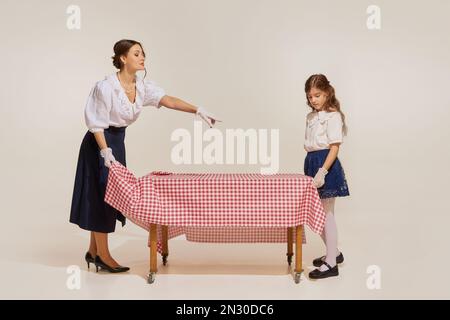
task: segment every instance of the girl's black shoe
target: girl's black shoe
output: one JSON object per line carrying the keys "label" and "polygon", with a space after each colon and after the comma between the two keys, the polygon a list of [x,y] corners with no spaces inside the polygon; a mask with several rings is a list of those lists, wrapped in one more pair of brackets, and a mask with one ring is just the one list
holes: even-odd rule
{"label": "girl's black shoe", "polygon": [[[319,267],[324,263],[325,257],[326,256],[322,256],[322,257],[317,258],[313,260],[313,264],[315,267]],[[336,258],[336,263],[339,264],[343,263],[344,261],[344,257],[342,253],[342,251]]]}
{"label": "girl's black shoe", "polygon": [[90,263],[95,263],[94,259],[90,253],[89,250],[85,255],[85,260],[88,266],[88,270],[90,267]]}
{"label": "girl's black shoe", "polygon": [[309,278],[312,279],[322,279],[339,275],[338,267],[337,264],[333,267],[330,266],[327,262],[323,261],[323,264],[327,266],[328,270],[324,271],[320,271],[319,269],[316,269],[309,273]]}
{"label": "girl's black shoe", "polygon": [[104,269],[112,273],[116,273],[125,272],[131,269],[128,267],[119,266],[114,268],[109,266],[103,262],[99,256],[97,255],[94,262],[96,266],[96,271],[97,273],[99,268]]}

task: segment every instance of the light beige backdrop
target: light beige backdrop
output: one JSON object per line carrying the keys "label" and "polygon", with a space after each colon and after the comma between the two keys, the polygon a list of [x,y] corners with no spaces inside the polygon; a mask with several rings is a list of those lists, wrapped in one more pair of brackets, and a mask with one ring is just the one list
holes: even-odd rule
{"label": "light beige backdrop", "polygon": [[[450,2],[441,0],[423,1],[352,1],[248,0],[56,1],[2,1],[0,10],[1,104],[1,188],[2,204],[0,298],[262,298],[266,299],[367,298],[448,298],[449,236],[449,122],[450,44],[448,40]],[[308,111],[303,90],[305,80],[312,73],[325,73],[335,87],[349,126],[349,133],[339,153],[347,175],[351,196],[337,200],[336,207],[340,247],[347,258],[340,277],[314,283],[305,278],[300,285],[294,285],[285,266],[284,245],[200,245],[173,240],[169,271],[164,270],[150,290],[145,283],[147,256],[146,233],[130,222],[111,236],[111,248],[118,261],[133,267],[131,275],[113,276],[88,273],[82,258],[88,244],[88,234],[68,221],[79,147],[86,130],[83,112],[89,90],[95,83],[114,71],[111,61],[113,43],[124,37],[142,41],[147,54],[148,78],[154,80],[170,94],[206,108],[223,119],[218,129],[280,129],[280,172],[303,172],[305,115]],[[126,140],[128,168],[139,177],[155,169],[182,172],[221,171],[226,172],[259,172],[260,165],[176,166],[170,161],[170,135],[177,127],[193,131],[193,115],[165,109],[148,108],[143,111],[138,121],[127,129]],[[311,259],[325,252],[319,237],[308,230],[309,243],[305,248],[305,268],[311,268]],[[82,285],[80,290],[69,290],[66,285],[68,265],[81,265]],[[81,30],[69,30],[66,25],[69,5],[77,5],[81,10]],[[381,30],[369,30],[366,24],[370,4],[381,8]],[[369,290],[367,267],[377,265],[381,273],[381,289]]]}

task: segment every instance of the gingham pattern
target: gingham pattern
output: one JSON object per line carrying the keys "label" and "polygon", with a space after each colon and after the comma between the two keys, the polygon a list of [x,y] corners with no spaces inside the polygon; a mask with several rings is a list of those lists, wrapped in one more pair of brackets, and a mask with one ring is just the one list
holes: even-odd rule
{"label": "gingham pattern", "polygon": [[[287,242],[287,228],[283,227],[185,227],[186,238],[188,241],[201,242],[211,242],[221,243],[226,242],[230,243],[232,242],[236,243],[253,242],[264,242],[268,243],[275,242]],[[303,243],[307,243],[304,231],[302,237]],[[294,239],[296,233],[294,227],[293,235]]]}
{"label": "gingham pattern", "polygon": [[[120,211],[133,222],[147,230],[151,224],[169,225],[169,238],[185,233],[188,240],[203,242],[286,242],[286,228],[298,225],[307,225],[316,233],[321,233],[325,222],[325,214],[317,190],[312,183],[312,178],[299,174],[278,174],[272,175],[250,174],[219,174],[215,173],[195,174],[174,174],[166,172],[153,172],[138,179],[125,167],[117,162],[110,167],[105,199],[106,202]],[[158,240],[162,232],[158,227]]]}

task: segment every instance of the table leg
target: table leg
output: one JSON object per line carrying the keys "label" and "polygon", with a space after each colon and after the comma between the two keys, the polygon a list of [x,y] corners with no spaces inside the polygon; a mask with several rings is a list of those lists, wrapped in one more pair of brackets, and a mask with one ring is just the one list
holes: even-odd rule
{"label": "table leg", "polygon": [[288,227],[287,230],[287,259],[289,266],[291,266],[293,253],[293,229],[292,227]]}
{"label": "table leg", "polygon": [[163,265],[166,265],[167,263],[167,258],[169,254],[168,245],[168,226],[162,226],[162,253]]}
{"label": "table leg", "polygon": [[297,227],[296,225],[296,244],[295,263],[296,261],[295,268],[295,283],[299,283],[300,281],[301,274],[303,270],[302,267],[302,235],[303,227],[302,225],[298,225]]}
{"label": "table leg", "polygon": [[150,227],[150,269],[148,277],[148,283],[152,284],[155,280],[157,269],[157,225],[155,224],[151,224]]}

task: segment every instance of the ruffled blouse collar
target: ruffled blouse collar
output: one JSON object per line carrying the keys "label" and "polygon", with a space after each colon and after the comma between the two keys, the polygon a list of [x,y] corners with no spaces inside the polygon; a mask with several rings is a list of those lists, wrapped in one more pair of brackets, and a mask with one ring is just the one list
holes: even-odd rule
{"label": "ruffled blouse collar", "polygon": [[142,102],[144,97],[145,89],[143,81],[141,76],[136,74],[136,93],[135,102],[133,103],[129,100],[126,94],[124,89],[121,85],[116,73],[112,73],[104,78],[109,81],[116,95],[118,96],[122,103],[130,106],[134,105],[138,106],[142,106]]}
{"label": "ruffled blouse collar", "polygon": [[317,123],[323,124],[324,123],[330,119],[334,113],[335,112],[319,111],[314,111],[312,112],[311,112],[308,118],[308,125],[311,126],[315,125]]}

